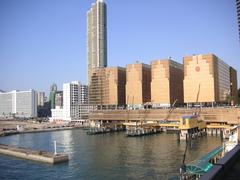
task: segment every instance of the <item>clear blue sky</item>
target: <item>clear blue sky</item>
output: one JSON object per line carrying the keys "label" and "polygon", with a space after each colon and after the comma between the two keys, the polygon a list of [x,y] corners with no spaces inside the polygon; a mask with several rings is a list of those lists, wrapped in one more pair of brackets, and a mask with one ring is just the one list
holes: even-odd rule
{"label": "clear blue sky", "polygon": [[[214,53],[230,65],[236,68],[240,75],[240,44],[238,36],[236,8],[236,0],[106,0],[108,11],[108,66],[124,66],[137,60],[149,64],[151,60],[171,57],[175,60],[182,63],[183,56],[188,55],[204,53]],[[56,82],[59,88],[62,89],[62,83],[74,80],[79,80],[83,83],[86,83],[86,69],[87,65],[86,46],[86,13],[94,0],[0,0],[0,89],[5,90],[10,90],[15,89],[24,90],[32,88],[41,91],[49,91],[49,87],[52,82]]]}

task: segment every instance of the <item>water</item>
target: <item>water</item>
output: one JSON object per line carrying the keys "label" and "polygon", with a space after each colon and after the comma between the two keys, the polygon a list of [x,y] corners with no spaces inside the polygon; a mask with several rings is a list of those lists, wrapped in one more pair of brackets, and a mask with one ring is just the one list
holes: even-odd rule
{"label": "water", "polygon": [[[76,130],[69,130],[52,132],[25,134],[10,136],[0,138],[0,143],[15,145],[22,147],[28,147],[32,149],[41,150],[54,151],[53,142],[55,139],[58,143],[57,151],[67,153],[71,156],[68,163],[59,164],[55,166],[31,161],[23,160],[11,157],[0,155],[0,179],[32,179],[38,179],[42,180],[47,179],[131,179],[178,179],[179,168],[180,168],[185,147],[185,142],[177,142],[177,134],[169,133],[163,133],[151,136],[127,138],[123,132],[119,133],[107,134],[91,136],[86,135],[86,131],[80,129]],[[187,162],[193,161],[221,144],[221,138],[208,136],[193,141],[187,152]]]}

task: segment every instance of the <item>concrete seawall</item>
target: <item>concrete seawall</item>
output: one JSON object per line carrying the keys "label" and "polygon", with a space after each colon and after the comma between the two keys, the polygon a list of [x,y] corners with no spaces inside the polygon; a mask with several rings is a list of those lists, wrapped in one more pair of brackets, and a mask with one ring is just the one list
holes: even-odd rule
{"label": "concrete seawall", "polygon": [[0,154],[3,154],[16,157],[19,158],[30,160],[47,163],[54,164],[63,162],[67,162],[69,160],[67,154],[55,154],[44,151],[37,151],[24,148],[21,148],[13,146],[4,145],[0,144]]}
{"label": "concrete seawall", "polygon": [[[157,121],[165,119],[168,115],[169,113],[169,109],[147,109],[143,110],[98,110],[94,111],[89,115],[89,119],[93,121],[103,120],[104,121],[114,120],[115,121],[139,121],[143,120],[150,121]],[[200,114],[203,120],[209,123],[214,122],[232,124],[238,124],[240,121],[240,108],[203,108],[197,110],[202,112]],[[192,114],[196,112],[196,108],[188,109],[181,108],[177,108],[169,115],[168,119],[171,120],[178,120],[184,115],[188,115]]]}
{"label": "concrete seawall", "polygon": [[240,145],[238,145],[230,151],[221,159],[205,174],[199,179],[201,180],[222,180],[222,179],[226,180],[240,179]]}

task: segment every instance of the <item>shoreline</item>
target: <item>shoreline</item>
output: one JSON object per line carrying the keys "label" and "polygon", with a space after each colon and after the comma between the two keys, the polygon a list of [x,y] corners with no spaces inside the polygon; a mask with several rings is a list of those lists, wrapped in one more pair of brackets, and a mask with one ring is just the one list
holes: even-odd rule
{"label": "shoreline", "polygon": [[69,127],[57,128],[41,129],[32,130],[18,131],[4,131],[0,132],[0,137],[2,137],[14,135],[20,134],[35,133],[47,132],[58,131],[66,130],[81,129],[86,128],[86,126],[80,126],[78,127]]}

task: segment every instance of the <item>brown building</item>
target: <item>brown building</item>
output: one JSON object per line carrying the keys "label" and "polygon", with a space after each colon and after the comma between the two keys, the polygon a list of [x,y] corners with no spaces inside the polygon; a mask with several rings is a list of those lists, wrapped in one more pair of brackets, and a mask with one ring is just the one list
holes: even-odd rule
{"label": "brown building", "polygon": [[[230,66],[223,62],[223,61],[213,54],[208,54],[204,55],[198,55],[188,56],[184,57],[184,102],[187,103],[200,103],[198,102],[205,103],[228,103],[228,97],[230,94]],[[236,88],[235,81],[234,81],[231,88]],[[237,78],[235,75],[232,79]],[[233,89],[232,92],[236,92]],[[232,72],[232,77],[234,74]]]}
{"label": "brown building", "polygon": [[135,63],[137,64],[130,64],[126,66],[126,104],[133,105],[138,105],[138,106],[151,101],[151,69],[149,65],[140,63]]}
{"label": "brown building", "polygon": [[230,90],[231,102],[232,100],[231,104],[234,105],[238,104],[238,93],[237,86],[238,88],[237,83],[237,72],[234,68],[230,67]]}
{"label": "brown building", "polygon": [[111,106],[112,105],[125,105],[125,90],[126,76],[126,72],[125,68],[117,67],[109,67],[105,68],[98,68],[93,70],[93,73],[91,77],[91,82],[89,91],[90,103],[90,104],[97,105]]}
{"label": "brown building", "polygon": [[178,104],[182,104],[183,102],[183,65],[174,61],[168,59],[166,60],[156,60],[151,62],[151,71],[152,73],[151,78],[152,76],[151,85],[151,101],[154,107],[155,106],[170,106],[168,105],[173,104],[176,99]]}

